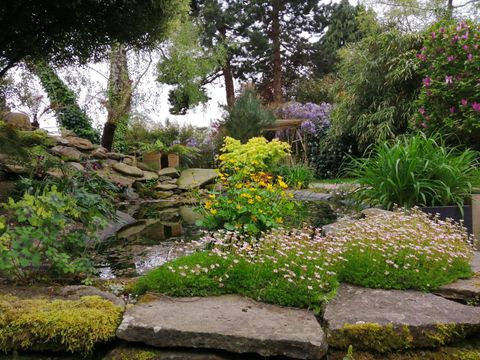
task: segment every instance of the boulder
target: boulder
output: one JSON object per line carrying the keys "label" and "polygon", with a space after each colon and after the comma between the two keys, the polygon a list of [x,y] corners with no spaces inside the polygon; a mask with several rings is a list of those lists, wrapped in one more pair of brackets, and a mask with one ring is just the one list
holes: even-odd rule
{"label": "boulder", "polygon": [[148,171],[155,171],[154,167],[151,166],[145,163],[141,162],[137,162],[137,167],[141,169],[141,170]]}
{"label": "boulder", "polygon": [[116,234],[118,238],[128,238],[141,232],[146,228],[147,224],[148,223],[144,220],[140,220],[133,223],[124,226],[118,230]]}
{"label": "boulder", "polygon": [[90,152],[90,154],[93,158],[100,159],[106,159],[108,158],[107,154],[108,150],[103,147],[98,147],[96,148]]}
{"label": "boulder", "polygon": [[178,187],[183,190],[188,190],[201,187],[211,183],[215,181],[218,176],[218,171],[214,169],[201,169],[193,168],[191,169],[187,169],[182,171],[179,178],[178,183]]}
{"label": "boulder", "polygon": [[335,234],[351,225],[351,220],[344,219],[346,220],[340,220],[334,223],[322,226],[322,231],[323,235],[327,236],[328,235],[335,236]]}
{"label": "boulder", "polygon": [[137,220],[128,214],[117,210],[116,214],[116,218],[110,221],[106,228],[100,233],[99,238],[102,241],[107,239],[114,235],[123,227],[127,225],[135,223]]}
{"label": "boulder", "polygon": [[190,224],[195,224],[197,220],[198,220],[202,219],[202,215],[198,212],[194,211],[192,207],[183,206],[179,208],[179,213],[185,223]]}
{"label": "boulder", "polygon": [[80,151],[73,147],[65,146],[58,145],[50,149],[51,152],[56,155],[60,157],[62,160],[67,161],[72,161],[77,162],[82,160],[84,156]]}
{"label": "boulder", "polygon": [[344,284],[337,291],[336,297],[326,305],[324,319],[328,330],[327,337],[329,345],[336,348],[346,349],[350,345],[359,350],[374,351],[384,353],[399,350],[421,348],[436,347],[463,339],[467,335],[480,331],[480,308],[460,304],[432,294],[414,291],[387,290],[363,288]]}
{"label": "boulder", "polygon": [[114,163],[112,167],[114,170],[124,175],[138,178],[143,177],[144,177],[144,172],[138,168],[133,166],[128,165],[123,163]]}
{"label": "boulder", "polygon": [[68,300],[78,300],[84,296],[98,296],[103,299],[111,302],[115,305],[125,307],[125,301],[111,293],[101,290],[92,286],[74,285],[68,285],[70,286],[65,286],[59,289],[59,295],[60,295]]}
{"label": "boulder", "polygon": [[68,141],[69,145],[70,146],[74,147],[80,150],[86,151],[95,149],[95,147],[89,140],[74,136],[70,136],[65,139]]}
{"label": "boulder", "polygon": [[25,167],[21,165],[10,164],[6,163],[8,164],[3,164],[1,165],[4,170],[8,173],[10,173],[20,175],[24,175],[28,174],[28,169]]}
{"label": "boulder", "polygon": [[161,176],[167,176],[172,178],[176,178],[180,177],[180,174],[176,168],[168,167],[158,171],[158,175]]}
{"label": "boulder", "polygon": [[9,125],[17,129],[24,130],[32,130],[32,127],[30,121],[29,116],[24,113],[16,112],[10,112],[1,116],[0,120],[2,120]]}
{"label": "boulder", "polygon": [[124,187],[131,187],[136,180],[136,178],[125,176],[112,170],[111,168],[102,168],[104,169],[99,169],[95,171],[98,175],[107,180],[115,184],[116,185]]}
{"label": "boulder", "polygon": [[218,349],[238,353],[257,353],[263,356],[283,356],[299,359],[322,359],[326,353],[327,347],[324,333],[313,313],[305,310],[287,308],[261,303],[234,295],[226,296],[195,298],[174,298],[162,297],[157,300],[133,306],[126,311],[122,322],[117,331],[117,337],[125,341],[139,342],[158,347],[174,348],[173,347]]}
{"label": "boulder", "polygon": [[76,162],[68,162],[67,164],[70,169],[82,172],[86,171],[85,170],[84,166],[80,163]]}
{"label": "boulder", "polygon": [[324,193],[320,193],[305,189],[306,190],[294,190],[289,192],[293,194],[295,200],[308,201],[326,201],[332,198],[333,195],[331,194]]}
{"label": "boulder", "polygon": [[170,198],[173,194],[173,192],[171,191],[156,191],[154,194],[155,198],[158,199],[165,199]]}
{"label": "boulder", "polygon": [[158,179],[158,176],[156,172],[148,171],[143,171],[144,175],[143,177],[137,180],[138,181],[147,181],[154,180]]}
{"label": "boulder", "polygon": [[121,161],[125,156],[125,155],[118,153],[112,152],[108,152],[107,155],[108,158],[111,159]]}
{"label": "boulder", "polygon": [[166,183],[160,183],[155,186],[155,188],[159,190],[163,190],[165,191],[177,189],[178,187],[177,185]]}

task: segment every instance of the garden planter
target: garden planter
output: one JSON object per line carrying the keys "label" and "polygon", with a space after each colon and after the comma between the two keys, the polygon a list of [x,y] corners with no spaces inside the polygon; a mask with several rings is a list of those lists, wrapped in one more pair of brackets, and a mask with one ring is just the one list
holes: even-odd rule
{"label": "garden planter", "polygon": [[440,219],[445,220],[446,218],[450,218],[457,222],[460,222],[460,220],[464,220],[463,225],[467,230],[469,234],[473,234],[472,217],[472,205],[463,205],[463,216],[458,206],[446,206],[424,207],[419,209],[426,213],[434,215],[438,213],[440,215]]}
{"label": "garden planter", "polygon": [[162,153],[158,152],[151,152],[143,154],[143,162],[151,167],[156,170],[160,170],[162,168],[161,163],[162,157]]}
{"label": "garden planter", "polygon": [[169,154],[168,155],[168,167],[173,168],[178,168],[180,164],[180,158],[178,154],[176,153],[171,153]]}

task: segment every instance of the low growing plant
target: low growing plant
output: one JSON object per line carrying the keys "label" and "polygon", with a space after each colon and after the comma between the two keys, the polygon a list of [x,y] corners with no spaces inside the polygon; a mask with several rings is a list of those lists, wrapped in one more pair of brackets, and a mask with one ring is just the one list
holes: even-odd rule
{"label": "low growing plant", "polygon": [[407,289],[430,290],[459,279],[471,276],[470,260],[473,253],[468,236],[464,229],[452,221],[443,221],[438,218],[432,218],[417,209],[409,212],[394,212],[387,214],[372,216],[351,223],[340,231],[335,237],[335,242],[342,247],[341,254],[346,259],[339,273],[339,281],[350,283],[367,287],[389,289]]}
{"label": "low growing plant", "polygon": [[[140,279],[137,285],[137,292],[142,293],[149,290],[175,296],[203,296],[236,293],[264,301],[282,305],[309,308],[318,311],[322,303],[332,297],[337,286],[336,271],[341,258],[334,241],[322,237],[319,232],[309,227],[297,230],[277,229],[265,234],[258,241],[236,232],[222,231],[203,237],[200,241],[187,245],[181,252],[194,253],[178,259],[152,271]],[[211,251],[204,251],[205,247]]]}
{"label": "low growing plant", "polygon": [[273,174],[277,175],[282,177],[287,184],[292,188],[296,188],[301,189],[307,188],[310,183],[314,178],[314,173],[312,169],[308,165],[302,164],[296,164],[292,165],[282,165],[278,166],[273,170]]}
{"label": "low growing plant", "polygon": [[368,158],[358,159],[353,159],[348,173],[355,178],[360,186],[355,194],[358,200],[374,205],[380,205],[387,209],[391,209],[396,205],[408,208],[415,206],[436,206],[455,205],[462,206],[471,193],[472,187],[478,184],[480,180],[477,160],[478,154],[470,150],[459,151],[454,148],[445,147],[438,137],[427,137],[421,133],[412,137],[399,139],[381,144],[374,147]]}

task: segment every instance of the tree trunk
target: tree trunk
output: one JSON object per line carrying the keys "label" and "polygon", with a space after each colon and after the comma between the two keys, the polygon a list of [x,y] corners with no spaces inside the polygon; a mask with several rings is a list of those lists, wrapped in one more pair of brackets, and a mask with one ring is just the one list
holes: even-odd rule
{"label": "tree trunk", "polygon": [[227,105],[230,109],[234,104],[235,100],[235,96],[234,83],[231,65],[230,60],[231,59],[227,58],[225,65],[223,69],[224,81],[225,81],[226,95]]}
{"label": "tree trunk", "polygon": [[[123,134],[116,134],[117,127],[119,120],[128,118],[131,108],[132,90],[132,83],[129,76],[127,58],[127,52],[124,46],[119,44],[114,44],[111,49],[110,62],[110,73],[108,83],[107,120],[102,137],[102,146],[110,151],[115,142],[123,140]],[[120,127],[125,131],[125,127]]]}
{"label": "tree trunk", "polygon": [[453,11],[454,9],[453,4],[453,0],[448,0],[447,3],[447,11],[446,15],[447,19],[452,19],[453,17]]}
{"label": "tree trunk", "polygon": [[273,72],[273,99],[275,103],[283,103],[282,80],[282,71],[281,48],[281,43],[280,36],[281,32],[280,25],[280,12],[281,0],[272,0],[272,38],[273,64],[272,68]]}

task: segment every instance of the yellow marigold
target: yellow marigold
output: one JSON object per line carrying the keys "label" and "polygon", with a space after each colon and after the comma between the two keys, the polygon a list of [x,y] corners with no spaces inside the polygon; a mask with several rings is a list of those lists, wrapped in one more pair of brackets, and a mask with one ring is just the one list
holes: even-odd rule
{"label": "yellow marigold", "polygon": [[209,197],[211,199],[215,199],[216,197],[216,195],[214,194],[210,194]]}
{"label": "yellow marigold", "polygon": [[210,213],[213,215],[217,214],[217,210],[216,209],[212,209],[211,208]]}
{"label": "yellow marigold", "polygon": [[253,199],[249,199],[248,202],[250,204],[254,204],[255,201]]}
{"label": "yellow marigold", "polygon": [[283,222],[283,218],[281,217],[277,217],[276,220],[277,223],[282,224]]}

